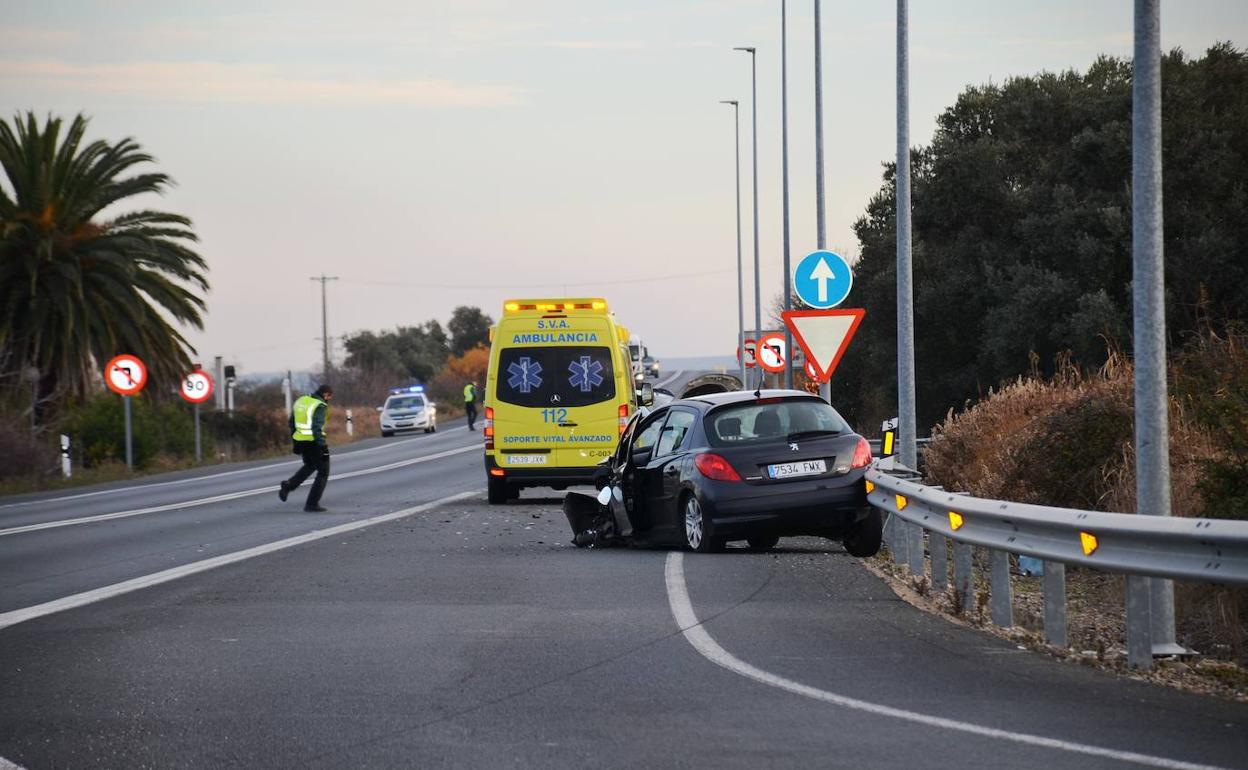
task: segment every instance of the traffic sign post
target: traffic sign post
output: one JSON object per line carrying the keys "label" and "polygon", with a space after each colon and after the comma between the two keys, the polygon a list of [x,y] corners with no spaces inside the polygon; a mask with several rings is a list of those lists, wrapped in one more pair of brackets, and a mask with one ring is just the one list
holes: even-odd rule
{"label": "traffic sign post", "polygon": [[828,382],[857,330],[865,314],[864,309],[841,309],[837,310],[807,310],[782,312],[782,317],[793,334],[795,340],[805,353],[808,365],[813,366],[816,377],[822,384]]}
{"label": "traffic sign post", "polygon": [[183,378],[180,388],[180,393],[183,399],[194,405],[194,414],[196,462],[200,462],[202,458],[202,450],[200,420],[200,405],[213,395],[214,385],[212,378],[197,365],[196,369]]}
{"label": "traffic sign post", "polygon": [[147,371],[142,361],[135,356],[123,353],[111,359],[105,367],[105,381],[109,388],[123,397],[125,428],[125,446],[127,469],[133,469],[132,419],[131,396],[141,391],[146,383]]}
{"label": "traffic sign post", "polygon": [[800,261],[792,277],[793,288],[799,299],[810,308],[827,309],[837,306],[847,298],[853,283],[852,271],[844,258],[832,251],[818,250],[809,254]]}

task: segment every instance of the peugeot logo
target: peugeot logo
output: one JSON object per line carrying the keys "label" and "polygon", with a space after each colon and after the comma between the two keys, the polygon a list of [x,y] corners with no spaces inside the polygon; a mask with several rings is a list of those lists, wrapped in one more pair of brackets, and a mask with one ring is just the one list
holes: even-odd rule
{"label": "peugeot logo", "polygon": [[799,445],[796,443],[791,443],[790,442],[789,447],[791,451],[799,451]]}

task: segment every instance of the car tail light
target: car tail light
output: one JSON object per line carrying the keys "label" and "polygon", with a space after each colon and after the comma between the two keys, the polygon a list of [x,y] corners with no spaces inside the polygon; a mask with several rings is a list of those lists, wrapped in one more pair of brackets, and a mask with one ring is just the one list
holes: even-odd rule
{"label": "car tail light", "polygon": [[628,404],[621,404],[618,408],[618,427],[619,435],[623,435],[626,429],[628,421]]}
{"label": "car tail light", "polygon": [[728,461],[720,455],[712,453],[704,453],[696,456],[694,462],[697,469],[706,478],[719,481],[741,481],[741,477]]}
{"label": "car tail light", "polygon": [[851,469],[856,469],[868,467],[872,461],[872,453],[869,444],[865,438],[859,437],[852,461],[851,465]]}
{"label": "car tail light", "polygon": [[501,477],[505,476],[505,470],[501,468],[491,468],[488,475],[496,477]]}
{"label": "car tail light", "polygon": [[486,406],[485,411],[485,419],[483,425],[483,434],[485,442],[485,449],[490,450],[494,449],[494,408]]}

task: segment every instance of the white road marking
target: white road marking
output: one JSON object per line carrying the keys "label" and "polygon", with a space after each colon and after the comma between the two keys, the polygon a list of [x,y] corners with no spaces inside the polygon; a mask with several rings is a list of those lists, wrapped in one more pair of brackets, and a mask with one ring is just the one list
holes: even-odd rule
{"label": "white road marking", "polygon": [[1116,750],[983,726],[891,707],[840,695],[800,683],[757,668],[737,658],[720,646],[701,625],[690,600],[683,572],[683,553],[673,552],[668,555],[665,566],[665,580],[672,614],[687,641],[706,659],[732,672],[764,684],[841,707],[927,726],[1038,747],[1174,770],[1224,770],[1215,766],[1186,762],[1132,752]]}
{"label": "white road marking", "polygon": [[[289,464],[291,460],[287,459],[281,461],[260,466],[169,481],[134,485],[56,497],[1,504],[0,509],[27,506],[43,505],[139,490],[149,490],[158,488],[188,484],[254,472],[271,470]],[[337,457],[350,457],[402,446],[415,441],[428,440],[421,437],[414,437],[403,440],[366,448],[338,453]],[[440,430],[433,437],[461,430],[466,432],[466,425],[444,431]]]}
{"label": "white road marking", "polygon": [[[0,537],[44,530],[105,521],[200,506],[263,494],[276,494],[277,486],[272,484],[265,487],[138,509],[0,529]],[[334,481],[370,475],[473,451],[483,451],[480,444],[467,446],[375,467],[339,474],[332,474],[329,480]]]}
{"label": "white road marking", "polygon": [[659,382],[654,385],[656,388],[664,386],[680,377],[684,372],[684,370],[678,370],[675,372],[666,379]]}
{"label": "white road marking", "polygon": [[436,507],[482,493],[479,489],[448,496],[416,506],[320,530],[173,568],[21,609],[0,613],[0,630],[22,622],[90,604],[142,589],[289,548],[418,514]]}
{"label": "white road marking", "polygon": [[2,757],[0,757],[0,770],[24,770],[26,769]]}

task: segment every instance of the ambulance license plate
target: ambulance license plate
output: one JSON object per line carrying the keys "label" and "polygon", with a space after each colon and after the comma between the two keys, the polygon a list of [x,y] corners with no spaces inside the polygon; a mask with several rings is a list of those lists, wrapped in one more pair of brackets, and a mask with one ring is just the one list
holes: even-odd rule
{"label": "ambulance license plate", "polygon": [[820,475],[826,472],[826,462],[822,459],[776,464],[767,466],[768,476],[773,479],[780,479],[805,476]]}
{"label": "ambulance license plate", "polygon": [[508,455],[508,465],[544,465],[548,464],[548,455],[544,454],[523,454],[521,455]]}

